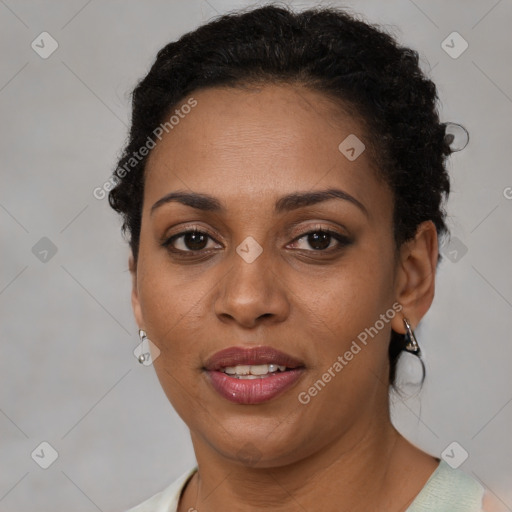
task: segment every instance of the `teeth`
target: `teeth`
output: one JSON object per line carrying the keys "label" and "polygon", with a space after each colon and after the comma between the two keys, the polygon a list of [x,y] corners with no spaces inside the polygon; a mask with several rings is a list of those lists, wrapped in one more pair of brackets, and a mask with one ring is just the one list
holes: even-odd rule
{"label": "teeth", "polygon": [[263,375],[269,373],[269,365],[267,364],[262,364],[260,365],[252,365],[248,368],[250,368],[250,374],[254,376],[258,376]]}
{"label": "teeth", "polygon": [[235,367],[228,367],[224,368],[223,372],[230,374],[245,375],[249,375],[250,373],[251,366],[247,365],[239,365]]}
{"label": "teeth", "polygon": [[278,370],[282,372],[286,370],[286,366],[279,365],[273,364],[261,364],[259,365],[238,365],[234,367],[227,367],[222,369],[223,372],[229,375],[232,375],[238,378],[252,379],[267,375],[270,373],[276,373]]}

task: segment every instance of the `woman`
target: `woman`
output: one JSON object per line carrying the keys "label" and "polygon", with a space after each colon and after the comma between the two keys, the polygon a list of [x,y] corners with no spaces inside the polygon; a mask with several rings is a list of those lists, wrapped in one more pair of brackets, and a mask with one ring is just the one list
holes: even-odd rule
{"label": "woman", "polygon": [[268,6],[220,17],[161,49],[149,73],[134,90],[131,136],[115,173],[116,185],[109,197],[112,207],[122,214],[131,249],[132,303],[141,338],[149,349],[140,356],[141,363],[152,362],[168,399],[189,428],[198,466],[132,511],[304,510],[481,511],[484,488],[469,476],[408,442],[390,423],[388,390],[395,382],[396,361],[404,350],[420,356],[413,330],[433,303],[439,236],[446,233],[443,205],[450,187],[444,161],[451,151],[445,125],[438,120],[436,87],[419,69],[417,52],[399,46],[388,34],[338,9],[316,9],[295,13],[283,7]]}

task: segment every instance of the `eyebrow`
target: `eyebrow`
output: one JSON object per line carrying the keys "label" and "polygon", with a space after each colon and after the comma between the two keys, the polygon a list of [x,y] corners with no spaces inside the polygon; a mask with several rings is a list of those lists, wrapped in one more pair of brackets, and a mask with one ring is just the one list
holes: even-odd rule
{"label": "eyebrow", "polygon": [[[281,197],[276,201],[274,208],[274,212],[278,214],[317,204],[332,199],[340,199],[350,202],[356,206],[367,216],[369,216],[368,210],[361,202],[346,192],[339,189],[332,188],[324,190],[292,193]],[[206,194],[191,192],[172,192],[167,194],[154,203],[149,214],[153,214],[155,210],[165,204],[173,202],[177,202],[190,207],[204,211],[208,211],[225,214],[226,210],[218,199],[212,196]]]}

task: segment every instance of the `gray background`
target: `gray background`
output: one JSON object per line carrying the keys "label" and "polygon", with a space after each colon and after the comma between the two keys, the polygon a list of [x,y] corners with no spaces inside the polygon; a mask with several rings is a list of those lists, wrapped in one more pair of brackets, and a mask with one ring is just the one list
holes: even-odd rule
{"label": "gray background", "polygon": [[[0,202],[1,240],[0,295],[1,320],[0,393],[0,510],[9,512],[71,510],[75,512],[122,511],[159,491],[195,463],[187,429],[166,400],[152,368],[139,365],[132,353],[139,341],[129,299],[128,249],[119,232],[120,222],[104,200],[96,200],[91,192],[108,178],[125,140],[130,113],[128,93],[149,68],[157,51],[165,44],[220,13],[253,3],[222,0],[152,1],[118,0],[28,1],[0,0],[0,43],[1,175]],[[420,394],[403,399],[393,396],[393,419],[400,430],[422,448],[438,455],[455,440],[470,454],[461,468],[480,480],[512,510],[511,374],[512,282],[510,268],[512,241],[511,113],[512,109],[511,37],[512,1],[405,1],[353,1],[343,3],[370,21],[386,25],[401,42],[420,51],[423,67],[439,86],[442,120],[462,123],[472,135],[468,146],[449,160],[453,191],[448,207],[452,257],[440,265],[435,303],[416,332],[426,358],[428,378]],[[42,31],[48,31],[60,46],[48,59],[42,59],[30,46]],[[40,468],[30,455],[43,441],[50,443],[60,455],[47,470]],[[458,31],[470,46],[455,60],[440,45],[452,31]],[[57,247],[56,255],[40,253],[39,239],[46,236]],[[319,2],[290,2],[299,9]]]}

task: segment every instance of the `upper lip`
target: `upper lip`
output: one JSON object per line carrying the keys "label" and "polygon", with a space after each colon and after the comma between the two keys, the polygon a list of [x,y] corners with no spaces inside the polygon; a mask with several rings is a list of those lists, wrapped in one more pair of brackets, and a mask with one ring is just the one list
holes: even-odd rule
{"label": "upper lip", "polygon": [[233,367],[239,365],[249,365],[272,364],[280,365],[289,368],[296,368],[304,366],[303,362],[290,355],[268,346],[246,347],[239,347],[233,346],[215,353],[206,362],[204,368],[207,370],[218,370],[228,367]]}

